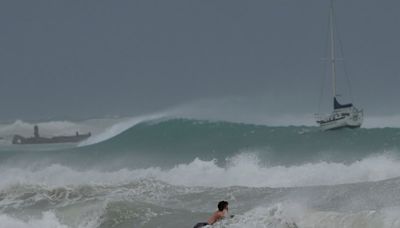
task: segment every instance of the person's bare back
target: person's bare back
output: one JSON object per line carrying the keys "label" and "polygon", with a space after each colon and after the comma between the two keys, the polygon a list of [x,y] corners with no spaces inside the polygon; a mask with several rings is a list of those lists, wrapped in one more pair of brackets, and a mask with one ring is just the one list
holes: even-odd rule
{"label": "person's bare back", "polygon": [[218,211],[214,212],[212,216],[207,220],[207,223],[211,225],[218,221],[219,220],[224,218],[225,216],[226,209],[225,211],[225,209],[222,211]]}
{"label": "person's bare back", "polygon": [[198,223],[193,227],[196,228],[200,228],[208,225],[212,225],[225,217],[228,211],[228,202],[226,201],[220,201],[218,204],[218,210],[215,212],[213,214],[207,221],[206,223]]}

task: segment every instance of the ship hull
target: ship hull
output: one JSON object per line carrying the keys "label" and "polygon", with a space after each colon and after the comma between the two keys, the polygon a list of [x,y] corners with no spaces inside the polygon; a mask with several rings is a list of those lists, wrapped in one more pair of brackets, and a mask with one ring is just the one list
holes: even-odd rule
{"label": "ship hull", "polygon": [[322,130],[333,130],[345,128],[360,128],[363,122],[363,111],[352,107],[351,109],[335,110],[330,116],[323,118],[319,118],[317,121]]}
{"label": "ship hull", "polygon": [[14,136],[12,143],[15,144],[21,145],[26,144],[44,144],[65,143],[76,143],[84,140],[90,137],[91,135],[89,132],[88,134],[84,134],[72,136],[59,136],[50,138],[40,137],[33,137],[27,138],[17,135]]}

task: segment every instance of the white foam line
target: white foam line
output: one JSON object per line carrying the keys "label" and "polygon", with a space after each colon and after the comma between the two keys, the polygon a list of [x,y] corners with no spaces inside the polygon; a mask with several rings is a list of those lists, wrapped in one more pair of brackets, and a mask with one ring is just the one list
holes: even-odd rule
{"label": "white foam line", "polygon": [[134,169],[136,170],[123,169],[115,171],[101,171],[95,170],[79,171],[63,166],[54,164],[39,170],[32,170],[28,168],[0,168],[0,190],[17,184],[42,185],[53,187],[58,187],[72,185],[118,185],[127,184],[142,179],[154,179],[166,182],[173,185],[192,186],[224,187],[233,186],[264,187],[290,187],[324,185],[332,185],[383,180],[400,176],[400,161],[383,155],[374,157],[369,157],[351,164],[320,162],[288,167],[280,166],[262,166],[256,156],[251,154],[241,154],[230,159],[226,167],[219,167],[215,160],[207,161],[196,159],[187,164],[181,164],[167,170],[159,168]]}

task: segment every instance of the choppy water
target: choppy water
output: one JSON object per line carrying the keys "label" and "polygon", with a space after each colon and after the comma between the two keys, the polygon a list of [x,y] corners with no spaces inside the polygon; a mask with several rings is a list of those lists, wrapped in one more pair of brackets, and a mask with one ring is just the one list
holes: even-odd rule
{"label": "choppy water", "polygon": [[0,144],[0,227],[161,227],[191,227],[196,223],[205,220],[215,209],[218,201],[227,199],[230,203],[230,213],[236,217],[224,220],[213,227],[400,227],[400,161],[399,156],[400,128],[376,128],[322,132],[315,127],[303,126],[291,126],[279,127],[218,121],[183,119],[169,119],[156,115],[147,117],[106,120],[92,120],[80,122],[52,122],[44,124],[43,134],[72,133],[76,130],[93,132],[93,137],[79,144],[14,146],[9,144],[12,133],[30,135],[32,125],[22,122],[1,126],[3,139]]}

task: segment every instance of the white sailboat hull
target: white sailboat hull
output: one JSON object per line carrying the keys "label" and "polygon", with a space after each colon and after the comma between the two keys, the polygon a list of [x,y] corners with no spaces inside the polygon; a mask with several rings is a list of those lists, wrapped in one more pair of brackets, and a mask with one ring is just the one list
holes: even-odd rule
{"label": "white sailboat hull", "polygon": [[322,129],[325,130],[331,130],[343,128],[358,128],[362,125],[363,121],[363,111],[352,107],[353,108],[350,108],[335,110],[331,115],[323,117],[319,116],[317,118],[317,122]]}

